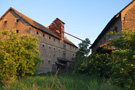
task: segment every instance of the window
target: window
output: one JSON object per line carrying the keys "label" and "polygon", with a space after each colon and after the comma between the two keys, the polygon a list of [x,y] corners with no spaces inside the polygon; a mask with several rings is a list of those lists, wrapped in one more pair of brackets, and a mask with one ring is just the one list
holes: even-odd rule
{"label": "window", "polygon": [[65,43],[64,45],[64,49],[66,47]]}
{"label": "window", "polygon": [[7,23],[7,19],[6,20],[5,18],[4,23]]}
{"label": "window", "polygon": [[48,46],[50,50],[51,48],[50,44],[49,46]]}
{"label": "window", "polygon": [[118,30],[116,26],[113,31],[114,32],[118,32]]}
{"label": "window", "polygon": [[55,54],[54,53],[53,58],[55,58]]}
{"label": "window", "polygon": [[42,47],[45,48],[46,44],[45,46],[45,43],[42,43]]}
{"label": "window", "polygon": [[63,51],[63,57],[65,57],[66,53],[67,52]]}
{"label": "window", "polygon": [[54,46],[54,50],[55,52],[55,48]]}
{"label": "window", "polygon": [[19,30],[16,30],[16,33],[19,33]]}
{"label": "window", "polygon": [[106,41],[106,36],[104,39],[104,44]]}
{"label": "window", "polygon": [[100,44],[102,44],[102,41],[100,41]]}
{"label": "window", "polygon": [[38,30],[37,33],[38,34],[39,34]]}
{"label": "window", "polygon": [[43,37],[45,37],[45,34],[43,34]]}
{"label": "window", "polygon": [[48,60],[48,63],[50,63],[50,60]]}
{"label": "window", "polygon": [[19,22],[19,18],[16,18],[16,22]]}
{"label": "window", "polygon": [[50,35],[49,38],[50,39],[51,39]]}

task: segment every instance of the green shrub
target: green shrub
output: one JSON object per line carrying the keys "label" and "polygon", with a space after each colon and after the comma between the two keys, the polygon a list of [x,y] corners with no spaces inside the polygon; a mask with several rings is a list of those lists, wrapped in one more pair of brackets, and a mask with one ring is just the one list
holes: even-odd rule
{"label": "green shrub", "polygon": [[130,31],[126,32],[122,31],[124,32],[120,35],[120,37],[114,40],[111,40],[112,43],[104,48],[112,47],[112,46],[116,48],[117,50],[112,51],[112,53],[110,54],[94,53],[85,59],[86,60],[82,62],[78,68],[79,72],[85,74],[90,74],[88,75],[95,74],[98,76],[108,78],[112,78],[113,83],[119,86],[124,87],[127,89],[134,90],[135,88],[135,42],[134,37],[135,39],[135,33]]}
{"label": "green shrub", "polygon": [[39,54],[39,51],[37,50],[38,46],[37,45],[38,39],[34,37],[31,37],[27,35],[23,36],[18,36],[18,34],[17,34],[13,31],[4,31],[0,33],[0,80],[3,79],[9,79],[11,77],[21,76],[25,76],[27,74],[34,74],[36,67],[41,60],[37,57],[37,54]]}

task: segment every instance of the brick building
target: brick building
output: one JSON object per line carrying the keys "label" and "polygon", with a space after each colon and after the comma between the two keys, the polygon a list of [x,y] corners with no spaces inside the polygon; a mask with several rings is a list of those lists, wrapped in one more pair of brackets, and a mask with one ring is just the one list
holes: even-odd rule
{"label": "brick building", "polygon": [[5,13],[5,14],[1,16],[0,21],[0,31],[3,30],[8,30],[12,29],[16,31],[19,35],[23,35],[28,34],[33,37],[38,37],[39,41],[39,45],[40,57],[43,61],[42,62],[38,68],[42,72],[46,72],[57,71],[55,70],[59,67],[62,67],[62,69],[68,70],[72,62],[72,58],[74,58],[77,50],[77,46],[75,45],[69,40],[65,37],[64,36],[64,25],[65,23],[61,21],[61,20],[57,18],[47,27],[44,26],[35,21],[28,17],[24,15],[18,11],[13,8],[9,8]]}
{"label": "brick building", "polygon": [[110,36],[106,34],[111,31],[115,32],[113,31],[117,32],[122,33],[122,31],[126,29],[129,30],[135,30],[135,0],[134,0],[130,3],[124,8],[113,17],[105,27],[101,33],[99,35],[94,42],[91,47],[92,48],[92,52],[94,51],[98,51],[105,45],[109,44],[109,39],[114,39],[118,37],[119,36],[115,35]]}

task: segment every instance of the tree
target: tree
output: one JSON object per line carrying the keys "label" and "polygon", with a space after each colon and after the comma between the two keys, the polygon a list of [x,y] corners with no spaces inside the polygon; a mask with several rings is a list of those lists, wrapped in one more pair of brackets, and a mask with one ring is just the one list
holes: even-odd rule
{"label": "tree", "polygon": [[84,61],[86,61],[86,60],[88,57],[88,55],[90,51],[90,40],[87,38],[79,44],[78,51],[76,53],[75,62],[75,66],[74,64],[75,68],[75,71],[77,71],[81,68],[79,68]]}
{"label": "tree", "polygon": [[39,52],[38,49],[37,51],[38,45],[37,46],[38,39],[34,37],[30,37],[29,35],[20,36],[13,31],[11,30],[9,31],[2,31],[0,34],[0,79],[5,79],[11,77],[21,76],[25,76],[27,74],[34,74],[34,73],[36,69],[36,68],[41,61],[39,57],[36,55],[40,53]]}

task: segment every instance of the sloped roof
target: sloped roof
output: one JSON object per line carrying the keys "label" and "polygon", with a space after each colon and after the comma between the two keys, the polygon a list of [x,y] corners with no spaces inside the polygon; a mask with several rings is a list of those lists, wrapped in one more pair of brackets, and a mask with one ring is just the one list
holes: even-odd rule
{"label": "sloped roof", "polygon": [[46,33],[58,39],[60,39],[57,35],[53,34],[51,30],[47,29],[48,28],[44,26],[37,22],[26,16],[18,11],[11,7],[8,9],[8,10],[1,18],[8,12],[11,10],[16,14],[22,19],[26,22],[28,23],[34,28]]}
{"label": "sloped roof", "polygon": [[77,48],[79,48],[77,46],[73,44],[70,40],[65,37],[64,38],[64,42],[73,46]]}
{"label": "sloped roof", "polygon": [[105,27],[101,33],[99,35],[91,46],[91,49],[97,42],[98,44],[98,42],[105,33],[106,35],[106,31],[107,33],[109,29],[112,25],[113,24],[118,20],[118,18],[122,17],[121,16],[121,12],[124,10],[135,1],[135,0],[134,0],[131,2],[119,12],[115,15],[114,16]]}

